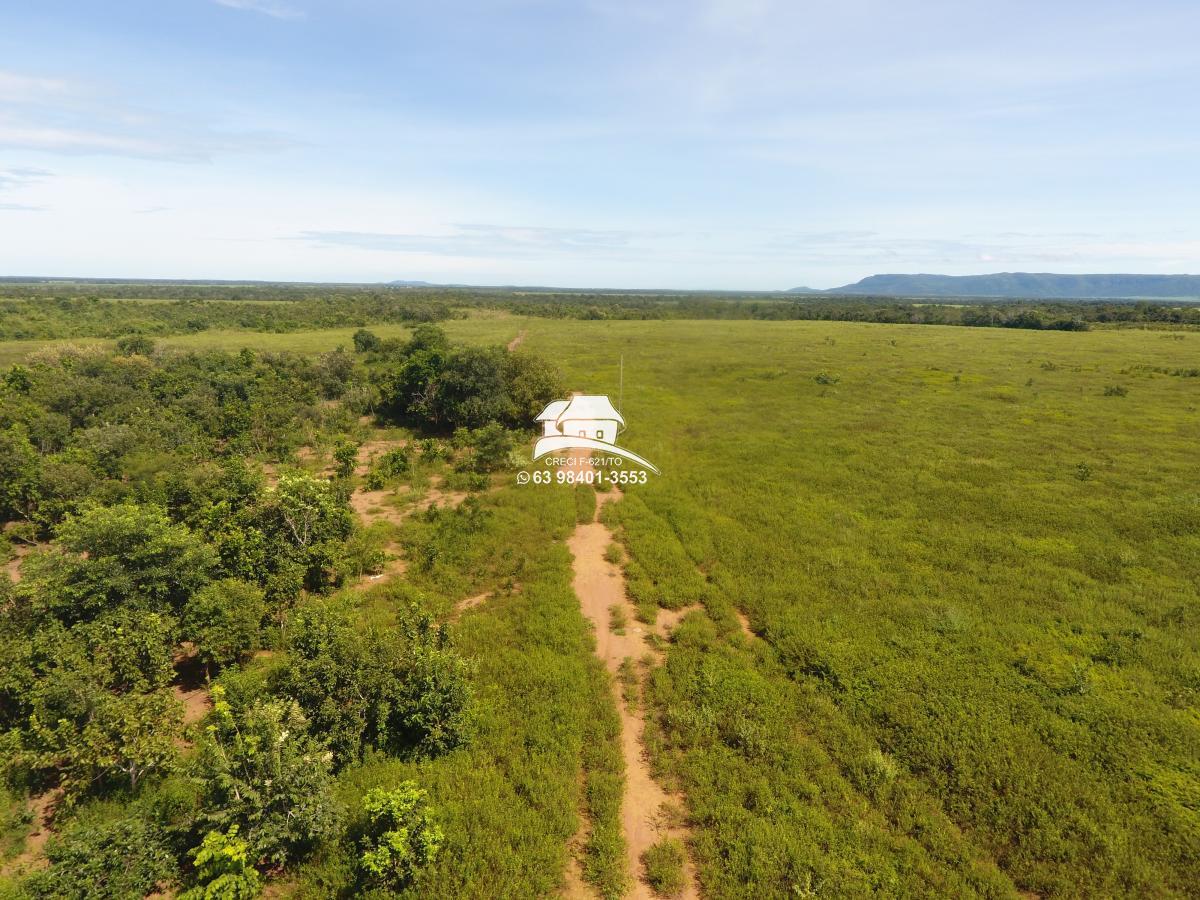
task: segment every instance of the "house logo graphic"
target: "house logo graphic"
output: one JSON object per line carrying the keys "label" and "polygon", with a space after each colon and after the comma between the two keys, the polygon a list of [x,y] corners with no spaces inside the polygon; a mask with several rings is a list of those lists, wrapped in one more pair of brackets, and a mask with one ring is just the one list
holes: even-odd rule
{"label": "house logo graphic", "polygon": [[570,399],[553,401],[538,415],[537,421],[542,424],[543,432],[535,445],[533,459],[537,460],[545,455],[569,449],[592,450],[620,456],[659,474],[659,470],[651,463],[633,452],[616,445],[617,434],[626,427],[624,420],[606,395],[575,394]]}

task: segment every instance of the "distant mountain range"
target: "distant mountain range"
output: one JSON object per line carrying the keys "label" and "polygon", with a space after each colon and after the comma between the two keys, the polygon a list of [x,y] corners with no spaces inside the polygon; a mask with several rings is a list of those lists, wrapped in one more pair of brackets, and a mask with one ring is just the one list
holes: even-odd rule
{"label": "distant mountain range", "polygon": [[822,291],[805,288],[794,288],[789,293],[855,294],[881,296],[928,297],[995,297],[1041,299],[1200,299],[1200,275],[1104,274],[998,273],[986,275],[956,276],[929,274],[881,274],[869,276],[855,283]]}

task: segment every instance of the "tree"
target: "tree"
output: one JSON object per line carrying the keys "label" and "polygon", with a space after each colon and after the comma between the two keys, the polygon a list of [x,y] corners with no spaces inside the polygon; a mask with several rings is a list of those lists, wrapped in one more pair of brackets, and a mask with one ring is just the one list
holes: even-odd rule
{"label": "tree", "polygon": [[426,793],[412,781],[404,781],[393,790],[373,789],[364,798],[363,807],[367,817],[366,833],[363,838],[359,864],[362,877],[371,885],[392,891],[400,890],[413,882],[424,868],[435,860],[444,838],[443,831],[436,822],[426,801]]}
{"label": "tree", "polygon": [[510,458],[514,445],[512,436],[501,424],[493,422],[471,432],[469,440],[473,450],[466,463],[472,471],[483,473],[495,472],[505,468],[510,464]]}
{"label": "tree", "polygon": [[316,732],[326,736],[339,767],[358,759],[367,747],[408,755],[445,752],[466,742],[470,724],[469,670],[466,661],[449,646],[446,632],[423,618],[407,627],[402,636],[359,628],[344,611],[325,603],[313,603],[299,609],[292,618],[289,636],[289,666],[278,674],[273,690],[295,699],[304,708]]}
{"label": "tree", "polygon": [[475,347],[462,347],[452,352],[437,380],[430,411],[434,423],[443,425],[477,427],[492,421],[510,422],[515,420],[515,406],[509,393],[505,374],[507,353],[502,347],[479,348]]}
{"label": "tree", "polygon": [[97,782],[120,775],[134,791],[148,772],[165,770],[173,764],[178,754],[177,744],[182,737],[182,705],[165,689],[146,694],[115,695],[100,691],[94,698],[88,716],[81,721],[62,718],[52,722],[43,720],[36,712],[31,717],[28,738],[34,763],[39,768],[57,768],[67,801],[76,799]]}
{"label": "tree", "polygon": [[323,541],[334,539],[343,539],[352,531],[353,520],[348,510],[339,502],[329,481],[304,474],[288,474],[282,476],[274,489],[268,492],[264,505],[267,523],[274,526],[274,530],[296,549],[303,550]]}
{"label": "tree", "polygon": [[374,333],[366,329],[359,328],[353,335],[352,338],[356,352],[363,353],[376,351],[380,348],[381,342],[380,338]]}
{"label": "tree", "polygon": [[107,689],[119,693],[153,690],[167,685],[174,675],[172,652],[177,643],[177,624],[173,616],[123,607],[119,607],[73,629],[73,635],[80,637],[86,646],[89,659],[102,673],[101,682]]}
{"label": "tree", "polygon": [[226,832],[212,831],[206,834],[201,845],[189,852],[195,867],[197,885],[181,894],[178,900],[251,900],[260,894],[262,886],[261,878],[249,860],[249,846],[246,841],[237,837],[238,825],[231,825]]}
{"label": "tree", "polygon": [[171,523],[161,508],[125,503],[107,507],[92,505],[66,520],[57,530],[58,542],[66,552],[36,554],[26,564],[26,582],[21,586],[53,615],[68,623],[93,618],[100,612],[127,604],[151,611],[178,612],[191,594],[207,583],[216,564],[215,554],[185,526]]}
{"label": "tree", "polygon": [[518,427],[528,426],[547,404],[566,395],[566,386],[558,369],[549,361],[527,351],[516,351],[508,354],[505,367],[505,377],[517,420],[509,423]]}
{"label": "tree", "polygon": [[419,325],[414,329],[405,353],[409,355],[422,351],[444,351],[450,346],[448,337],[443,329],[433,324],[424,323]]}
{"label": "tree", "polygon": [[40,475],[40,456],[31,443],[25,425],[14,424],[5,429],[0,429],[0,521],[31,517],[38,501]]}
{"label": "tree", "polygon": [[334,754],[334,763],[340,767],[360,758],[365,746],[386,747],[390,733],[389,719],[395,712],[403,661],[397,643],[383,639],[374,629],[358,629],[344,610],[327,603],[313,602],[297,609],[289,622],[288,667],[278,673],[274,689],[280,694],[294,698],[305,711],[315,731],[323,735]]}
{"label": "tree", "polygon": [[331,753],[309,734],[308,723],[297,704],[292,700],[256,701],[245,710],[235,711],[227,701],[220,685],[213,688],[214,721],[201,743],[195,772],[202,790],[203,811],[199,819],[200,826],[218,831],[237,824],[248,846],[251,860],[257,864],[281,865],[302,857],[338,831],[341,812],[332,795]]}
{"label": "tree", "polygon": [[340,556],[342,544],[354,530],[354,518],[345,504],[345,498],[330,481],[305,474],[288,474],[281,477],[275,488],[265,492],[262,501],[246,523],[248,532],[258,528],[266,540],[263,559],[271,571],[287,573],[291,565],[298,567],[302,585],[318,591],[338,582],[344,574]]}
{"label": "tree", "polygon": [[263,591],[256,586],[236,579],[225,579],[208,584],[191,597],[185,607],[183,617],[183,635],[195,644],[199,658],[209,672],[233,664],[258,647],[261,624],[266,611]]}

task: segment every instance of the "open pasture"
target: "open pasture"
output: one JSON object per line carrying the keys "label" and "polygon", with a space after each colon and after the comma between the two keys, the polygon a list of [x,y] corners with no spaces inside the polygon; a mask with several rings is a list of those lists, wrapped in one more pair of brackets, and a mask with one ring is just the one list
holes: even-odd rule
{"label": "open pasture", "polygon": [[[658,712],[657,764],[688,795],[703,886],[714,896],[782,896],[807,889],[820,896],[905,895],[1185,895],[1197,885],[1200,617],[1196,562],[1200,555],[1200,392],[1194,335],[1128,331],[1057,333],[844,324],[529,322],[526,346],[558,359],[575,389],[617,394],[618,359],[624,356],[624,444],[659,465],[664,475],[631,492],[613,511],[627,547],[629,588],[648,618],[656,606],[704,605],[682,627],[654,683]],[[758,638],[744,640],[731,613],[746,612]]]}

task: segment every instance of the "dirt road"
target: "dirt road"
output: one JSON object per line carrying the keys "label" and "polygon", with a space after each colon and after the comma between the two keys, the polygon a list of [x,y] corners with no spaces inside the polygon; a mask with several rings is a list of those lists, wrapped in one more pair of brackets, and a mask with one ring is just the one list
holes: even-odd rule
{"label": "dirt road", "polygon": [[[621,717],[621,747],[625,765],[625,788],[621,812],[622,826],[626,841],[629,871],[636,877],[627,897],[649,900],[656,896],[642,878],[641,855],[660,839],[669,836],[686,839],[685,830],[665,826],[661,808],[672,799],[652,777],[642,746],[644,723],[641,698],[631,711],[622,698],[616,676],[621,663],[628,657],[636,664],[650,651],[645,639],[650,630],[635,619],[635,608],[626,595],[623,574],[620,568],[604,558],[605,551],[613,539],[612,531],[598,521],[578,525],[567,544],[574,558],[574,587],[584,614],[594,624],[597,653],[611,675],[615,701]],[[677,896],[691,900],[698,897],[694,875],[689,862],[685,890]],[[613,607],[620,607],[626,619],[624,634],[615,634],[611,627]],[[599,506],[618,498],[620,493],[598,494]]]}

